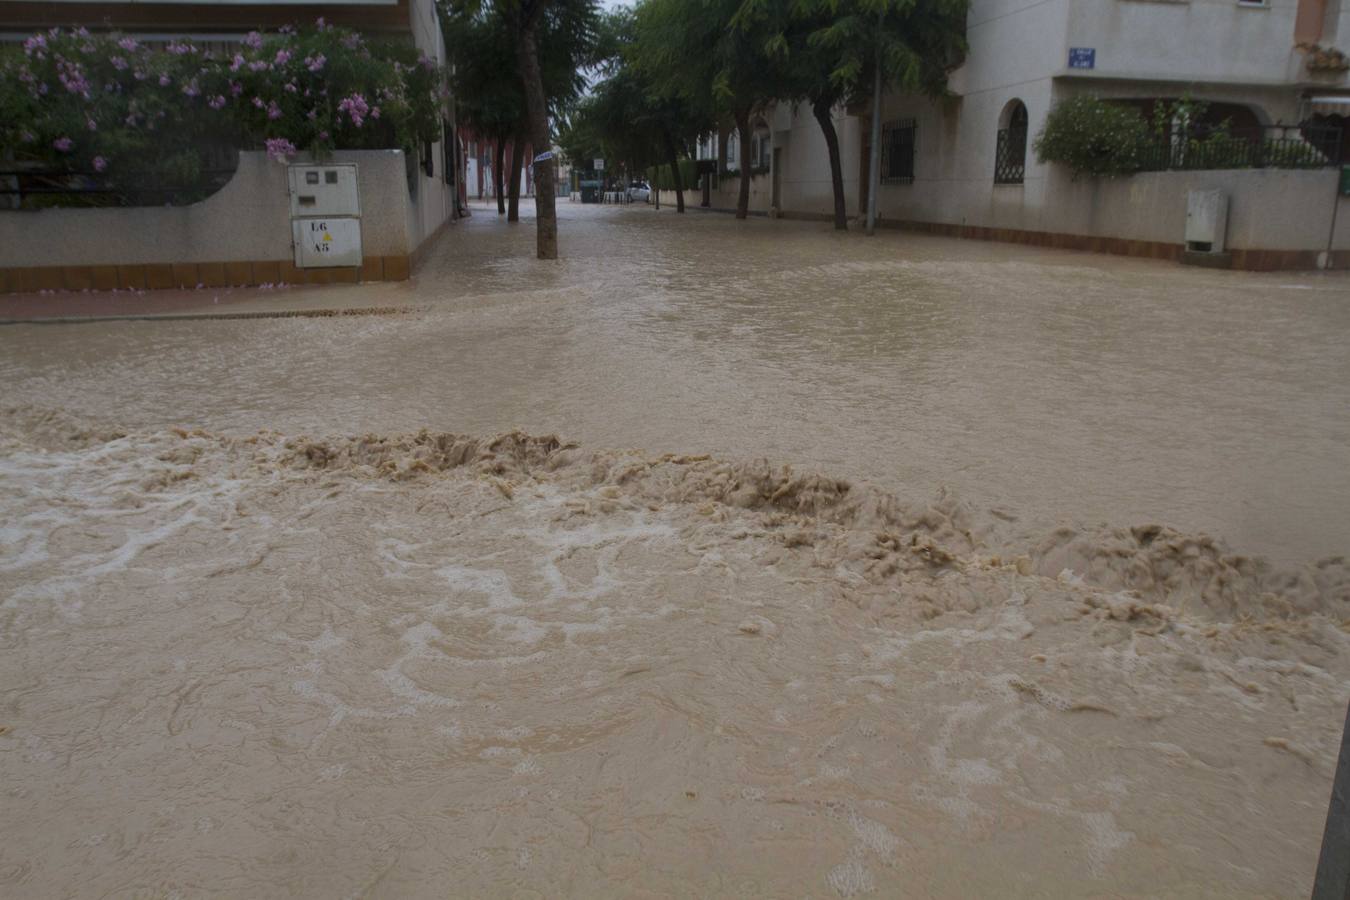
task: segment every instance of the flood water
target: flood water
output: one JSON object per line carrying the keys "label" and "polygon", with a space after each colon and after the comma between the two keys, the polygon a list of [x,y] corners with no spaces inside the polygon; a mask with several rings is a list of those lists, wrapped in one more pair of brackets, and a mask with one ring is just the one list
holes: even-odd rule
{"label": "flood water", "polygon": [[1350,683],[1350,574],[1350,280],[1341,275],[1255,275],[889,232],[870,240],[811,224],[561,204],[562,261],[534,261],[532,222],[509,227],[484,207],[448,230],[412,283],[224,296],[235,307],[409,306],[398,316],[0,327],[0,892],[6,896],[934,896],[1305,896],[1309,890]]}

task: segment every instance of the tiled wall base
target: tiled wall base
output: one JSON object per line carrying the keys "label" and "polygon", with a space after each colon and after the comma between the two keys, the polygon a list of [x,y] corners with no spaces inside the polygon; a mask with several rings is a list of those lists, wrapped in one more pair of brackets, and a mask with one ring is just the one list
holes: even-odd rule
{"label": "tiled wall base", "polygon": [[0,294],[54,290],[132,290],[240,286],[253,286],[265,284],[320,284],[408,280],[411,270],[410,256],[367,256],[360,267],[300,269],[289,260],[271,261],[171,264],[29,267],[0,268]]}
{"label": "tiled wall base", "polygon": [[[1180,261],[1185,247],[1181,244],[1012,229],[955,225],[943,223],[879,220],[878,225],[883,228],[908,230],[959,238],[997,241],[1153,259]],[[1296,270],[1313,270],[1318,268],[1319,250],[1270,250],[1230,248],[1231,268],[1255,271]],[[818,213],[803,214],[788,212],[782,214],[782,218],[832,222],[832,216]],[[1333,252],[1332,269],[1350,268],[1350,250],[1338,250]]]}

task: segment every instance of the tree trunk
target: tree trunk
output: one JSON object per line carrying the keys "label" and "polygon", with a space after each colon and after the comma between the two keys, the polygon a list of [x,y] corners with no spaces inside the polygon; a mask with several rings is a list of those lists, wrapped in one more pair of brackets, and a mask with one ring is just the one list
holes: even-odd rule
{"label": "tree trunk", "polygon": [[828,149],[834,204],[834,224],[836,230],[847,230],[846,205],[838,139],[832,116],[832,105],[826,100],[819,100],[813,104],[813,113],[823,133]]}
{"label": "tree trunk", "polygon": [[684,213],[685,208],[682,178],[678,163],[678,153],[675,141],[667,132],[664,137],[668,154],[673,184],[676,194],[678,213]]}
{"label": "tree trunk", "polygon": [[508,222],[519,222],[520,183],[523,164],[524,140],[518,132],[512,139],[510,178],[508,185]]}
{"label": "tree trunk", "polygon": [[740,180],[736,214],[736,218],[741,219],[747,218],[750,192],[752,149],[748,109],[740,109],[735,112],[735,119],[740,139]]}
{"label": "tree trunk", "polygon": [[542,259],[556,259],[558,255],[555,189],[556,185],[556,167],[551,150],[552,146],[546,96],[540,67],[537,40],[537,25],[548,0],[531,0],[522,11],[521,27],[516,50],[525,94],[529,133],[534,152],[544,158],[534,163],[534,174],[537,230],[537,258]]}
{"label": "tree trunk", "polygon": [[496,141],[494,174],[495,184],[495,193],[499,216],[506,213],[504,189],[505,183],[505,173],[504,169],[505,159],[505,148],[503,140],[499,137]]}

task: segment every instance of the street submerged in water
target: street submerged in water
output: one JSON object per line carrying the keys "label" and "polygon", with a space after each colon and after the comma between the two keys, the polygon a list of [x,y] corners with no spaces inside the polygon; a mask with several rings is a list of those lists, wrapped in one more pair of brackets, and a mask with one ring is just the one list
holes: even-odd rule
{"label": "street submerged in water", "polygon": [[101,323],[0,328],[0,754],[0,892],[7,896],[1034,896],[1306,897],[1312,881],[1350,683],[1350,573],[1341,554],[1350,528],[1350,280],[1334,275],[1251,275],[900,234],[838,236],[820,225],[563,204],[561,263],[534,262],[532,223],[510,228],[485,209],[449,230],[413,283],[226,297],[238,309],[415,307],[402,316]]}

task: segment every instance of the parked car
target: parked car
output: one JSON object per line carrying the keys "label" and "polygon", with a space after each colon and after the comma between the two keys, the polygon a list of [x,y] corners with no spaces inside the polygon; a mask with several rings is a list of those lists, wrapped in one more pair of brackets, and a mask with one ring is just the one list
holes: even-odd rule
{"label": "parked car", "polygon": [[649,202],[650,198],[650,188],[648,184],[644,182],[636,182],[629,186],[627,192],[629,200],[633,202]]}

